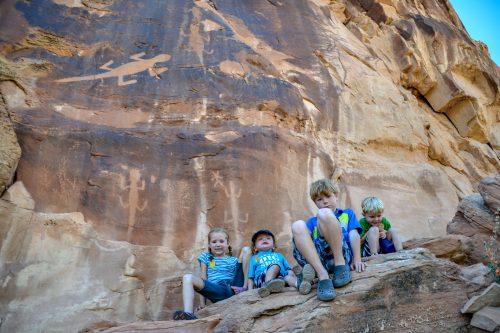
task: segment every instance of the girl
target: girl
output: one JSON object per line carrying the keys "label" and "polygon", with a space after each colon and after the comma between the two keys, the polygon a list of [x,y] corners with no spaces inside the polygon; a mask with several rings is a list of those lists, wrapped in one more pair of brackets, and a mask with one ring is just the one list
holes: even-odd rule
{"label": "girl", "polygon": [[228,234],[226,230],[222,228],[213,228],[208,235],[208,242],[209,246],[208,251],[201,254],[198,258],[201,268],[201,278],[190,274],[183,275],[183,298],[184,310],[174,312],[173,320],[192,320],[197,318],[194,314],[193,304],[194,302],[194,291],[198,292],[201,296],[199,310],[205,306],[205,297],[214,303],[228,298],[236,294],[247,290],[247,284],[248,260],[251,255],[251,249],[248,247],[243,248],[239,258],[233,257]]}

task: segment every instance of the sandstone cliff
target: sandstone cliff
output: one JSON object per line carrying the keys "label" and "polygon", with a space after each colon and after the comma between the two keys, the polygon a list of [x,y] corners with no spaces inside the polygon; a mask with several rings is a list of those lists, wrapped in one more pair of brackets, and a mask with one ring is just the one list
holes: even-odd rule
{"label": "sandstone cliff", "polygon": [[405,239],[444,235],[460,200],[476,191],[480,180],[500,171],[500,70],[490,59],[485,45],[470,38],[447,0],[402,0],[224,1],[216,0],[170,1],[60,0],[34,1],[8,0],[0,2],[0,193],[19,180],[1,203],[2,328],[19,322],[26,329],[48,329],[59,323],[87,324],[94,321],[130,322],[142,319],[165,319],[179,303],[179,277],[195,267],[195,257],[205,247],[207,230],[216,225],[229,228],[235,249],[247,244],[251,232],[264,226],[275,230],[280,251],[290,254],[290,222],[314,214],[314,205],[306,196],[310,182],[321,177],[332,177],[342,184],[341,206],[352,206],[358,214],[362,197],[376,194],[386,202],[386,216],[401,228]]}

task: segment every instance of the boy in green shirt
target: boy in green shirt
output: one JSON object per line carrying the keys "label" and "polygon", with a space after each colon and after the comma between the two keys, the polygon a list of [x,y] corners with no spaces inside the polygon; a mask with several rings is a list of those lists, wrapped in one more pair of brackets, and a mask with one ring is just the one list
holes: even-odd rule
{"label": "boy in green shirt", "polygon": [[361,235],[362,256],[366,257],[379,254],[380,253],[390,253],[402,250],[402,242],[397,229],[391,227],[389,220],[382,216],[384,209],[383,201],[376,197],[368,197],[363,200],[362,204],[363,218],[359,221],[363,229]]}

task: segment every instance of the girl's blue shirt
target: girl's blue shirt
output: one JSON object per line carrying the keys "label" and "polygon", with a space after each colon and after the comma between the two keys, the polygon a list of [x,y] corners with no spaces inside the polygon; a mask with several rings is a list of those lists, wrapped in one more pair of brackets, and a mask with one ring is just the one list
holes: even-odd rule
{"label": "girl's blue shirt", "polygon": [[213,262],[210,261],[210,253],[204,251],[198,258],[199,263],[204,263],[207,267],[207,280],[216,283],[226,280],[233,280],[237,269],[238,259],[232,256],[221,257],[217,257],[213,256]]}

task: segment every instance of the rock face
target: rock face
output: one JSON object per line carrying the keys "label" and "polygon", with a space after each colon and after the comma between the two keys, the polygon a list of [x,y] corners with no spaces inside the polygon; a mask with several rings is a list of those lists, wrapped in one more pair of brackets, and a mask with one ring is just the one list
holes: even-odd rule
{"label": "rock face", "polygon": [[289,243],[289,221],[308,217],[315,210],[307,196],[308,184],[317,178],[333,176],[343,183],[342,204],[358,211],[361,198],[374,193],[384,198],[391,221],[397,222],[407,239],[414,235],[413,226],[418,223],[421,238],[443,234],[459,198],[471,193],[480,178],[500,170],[498,127],[500,69],[488,58],[485,46],[469,38],[447,0],[426,1],[417,6],[411,1],[312,1],[298,5],[280,1],[225,2],[211,1],[152,1],[149,5],[114,1],[2,1],[3,71],[13,73],[0,89],[23,151],[17,172],[36,202],[36,211],[61,213],[80,211],[102,237],[145,245],[170,246],[181,260],[190,258],[193,238],[198,251],[210,226],[225,225],[235,234],[234,245],[241,247],[252,231],[271,222],[282,243]]}
{"label": "rock face", "polygon": [[[301,2],[274,0],[236,1],[205,0],[137,1],[92,0],[0,1],[0,194],[16,179],[24,184],[25,190],[17,186],[5,196],[0,209],[2,301],[2,329],[16,322],[28,331],[44,330],[50,323],[129,322],[139,319],[165,319],[179,303],[179,277],[195,268],[195,258],[206,246],[206,235],[211,227],[224,226],[230,231],[232,245],[237,249],[248,244],[251,233],[265,226],[276,232],[279,250],[291,257],[290,222],[312,216],[316,209],[307,196],[309,183],[321,177],[331,177],[342,183],[341,206],[352,206],[359,215],[359,204],[366,195],[379,195],[386,204],[386,216],[401,229],[404,238],[443,236],[460,200],[474,192],[482,178],[500,171],[500,69],[490,60],[485,45],[470,38],[447,0],[317,0]],[[29,286],[37,286],[37,293],[28,292]],[[469,205],[482,205],[474,198]]]}

